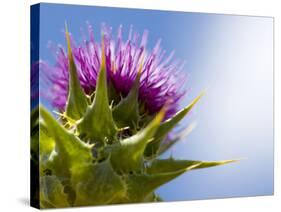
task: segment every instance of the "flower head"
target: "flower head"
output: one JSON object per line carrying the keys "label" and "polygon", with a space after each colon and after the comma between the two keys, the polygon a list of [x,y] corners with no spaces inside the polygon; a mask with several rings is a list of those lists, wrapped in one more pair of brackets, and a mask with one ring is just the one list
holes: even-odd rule
{"label": "flower head", "polygon": [[112,204],[160,201],[154,190],[182,174],[193,169],[205,168],[233,162],[233,160],[210,162],[158,158],[191,130],[191,126],[181,133],[171,136],[172,131],[200,99],[203,93],[198,96],[188,105],[175,114],[177,103],[183,93],[179,90],[182,83],[178,81],[179,64],[170,62],[172,55],[164,58],[164,53],[160,48],[160,40],[150,52],[145,47],[147,39],[146,31],[138,42],[138,35],[131,30],[128,39],[124,42],[121,36],[122,27],[119,28],[117,38],[113,39],[110,28],[104,27],[102,31],[102,40],[100,45],[94,39],[91,27],[89,27],[89,38],[81,45],[75,45],[71,39],[66,25],[65,31],[67,46],[67,53],[60,47],[56,57],[56,65],[51,67],[40,62],[43,66],[33,66],[36,68],[49,70],[46,76],[50,79],[54,105],[60,110],[58,120],[41,105],[37,106],[32,115],[32,126],[40,131],[40,140],[36,131],[31,135],[32,146],[40,147],[39,155],[37,150],[36,159],[32,158],[32,164],[40,165],[40,190],[35,192],[40,194],[40,208]]}
{"label": "flower head", "polygon": [[[184,93],[181,88],[183,84],[184,77],[179,77],[182,64],[177,61],[172,62],[174,51],[167,56],[165,51],[160,46],[161,40],[159,40],[150,52],[146,47],[148,31],[145,31],[141,36],[130,28],[128,37],[126,40],[122,38],[122,26],[119,27],[116,38],[113,37],[111,28],[103,25],[101,32],[104,38],[105,58],[105,62],[108,79],[108,83],[113,90],[114,95],[110,95],[110,101],[115,101],[116,99],[125,97],[129,92],[133,85],[140,67],[142,67],[141,72],[139,92],[139,100],[141,104],[143,112],[149,114],[154,114],[159,111],[164,106],[167,101],[171,103],[166,114],[166,118],[171,117],[177,110],[178,101]],[[81,86],[87,95],[91,95],[95,90],[97,77],[100,70],[102,49],[101,43],[97,42],[94,36],[92,25],[88,25],[89,38],[84,40],[81,45],[77,45],[72,36],[71,39],[74,59],[76,65]],[[56,52],[56,64],[53,66],[47,66],[47,74],[52,83],[51,92],[51,99],[53,106],[62,111],[64,111],[67,99],[68,89],[68,59],[67,54],[63,47],[59,46]]]}

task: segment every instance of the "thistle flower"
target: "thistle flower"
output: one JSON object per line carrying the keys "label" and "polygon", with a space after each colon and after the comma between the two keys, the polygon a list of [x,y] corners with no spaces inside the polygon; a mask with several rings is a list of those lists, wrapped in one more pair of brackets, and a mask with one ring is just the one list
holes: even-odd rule
{"label": "thistle flower", "polygon": [[[184,94],[182,87],[186,78],[182,76],[181,70],[184,64],[173,60],[174,51],[167,56],[165,51],[160,48],[161,40],[159,39],[153,49],[150,51],[146,48],[148,33],[146,30],[141,36],[130,28],[127,40],[123,39],[122,34],[122,26],[119,26],[116,39],[113,38],[112,29],[103,24],[101,32],[104,38],[105,58],[106,69],[109,83],[113,90],[110,96],[110,103],[113,99],[113,104],[118,102],[120,97],[125,97],[129,92],[136,78],[139,67],[142,63],[139,92],[139,100],[143,108],[143,112],[153,115],[159,111],[167,101],[171,102],[170,106],[166,114],[166,119],[172,116],[177,110],[179,98]],[[86,94],[90,95],[95,91],[97,78],[100,70],[101,62],[101,43],[96,42],[93,31],[92,26],[88,25],[89,40],[84,37],[84,41],[82,45],[75,45],[74,39],[72,39],[72,50],[75,63],[77,68],[79,80],[83,89]],[[63,48],[59,45],[56,55],[56,62],[55,66],[48,66],[46,71],[53,85],[51,91],[52,105],[61,111],[64,111],[67,99],[68,91],[68,84],[69,70],[67,54]]]}
{"label": "thistle flower", "polygon": [[[198,96],[186,107],[174,114],[176,104],[180,96],[173,71],[177,70],[176,65],[168,65],[170,59],[162,60],[163,56],[158,43],[150,54],[144,48],[146,41],[146,34],[142,38],[139,48],[136,41],[137,36],[130,36],[127,42],[122,43],[120,28],[116,45],[112,40],[108,29],[104,29],[101,44],[95,43],[91,32],[90,41],[85,43],[85,47],[75,47],[66,28],[68,55],[62,49],[58,55],[57,63],[50,78],[55,86],[53,91],[55,95],[54,103],[60,110],[60,121],[56,120],[42,105],[39,109],[40,113],[39,121],[35,119],[33,125],[35,129],[40,128],[39,137],[33,137],[32,142],[39,142],[40,186],[40,207],[44,208],[143,202],[153,202],[162,200],[154,191],[159,187],[188,171],[220,165],[232,162],[232,160],[211,162],[196,161],[192,160],[158,159],[160,155],[171,147],[180,137],[170,142],[164,142],[171,130],[183,119],[199,100],[202,95]],[[165,120],[166,113],[171,117]]]}

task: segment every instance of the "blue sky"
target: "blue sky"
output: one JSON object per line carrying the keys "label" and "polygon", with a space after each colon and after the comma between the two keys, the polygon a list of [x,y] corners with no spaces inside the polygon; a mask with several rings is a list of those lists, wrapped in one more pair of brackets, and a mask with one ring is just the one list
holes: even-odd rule
{"label": "blue sky", "polygon": [[63,31],[65,21],[67,21],[70,30],[78,43],[82,39],[80,28],[87,29],[86,20],[93,25],[96,37],[100,35],[100,29],[101,23],[105,23],[113,27],[113,31],[116,31],[118,26],[122,23],[125,37],[131,24],[141,34],[146,28],[149,32],[148,47],[152,48],[158,38],[162,38],[162,47],[168,52],[175,50],[175,58],[186,61],[185,70],[188,75],[188,81],[186,87],[190,89],[188,93],[181,102],[181,107],[186,105],[203,90],[206,90],[206,94],[191,113],[180,125],[187,126],[191,123],[196,123],[196,128],[186,139],[177,144],[167,155],[182,159],[207,160],[242,159],[240,162],[223,166],[190,172],[182,176],[162,187],[157,191],[164,200],[169,201],[246,196],[269,195],[273,193],[273,44],[273,18],[179,12],[167,12],[161,11],[79,6],[48,4],[41,4],[40,15],[40,58],[51,63],[55,62],[52,54],[47,47],[49,41],[65,46]]}

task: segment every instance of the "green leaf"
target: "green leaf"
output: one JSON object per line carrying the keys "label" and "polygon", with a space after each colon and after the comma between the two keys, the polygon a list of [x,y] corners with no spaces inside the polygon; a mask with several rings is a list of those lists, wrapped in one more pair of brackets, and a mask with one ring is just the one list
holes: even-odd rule
{"label": "green leaf", "polygon": [[40,114],[42,125],[46,127],[48,133],[53,139],[55,143],[55,149],[52,151],[51,156],[48,162],[48,166],[54,171],[56,175],[62,178],[70,178],[70,169],[83,163],[88,163],[92,161],[91,146],[84,143],[78,138],[76,136],[69,132],[58,123],[47,110],[40,106]]}
{"label": "green leaf", "polygon": [[66,36],[68,52],[69,68],[69,89],[67,102],[66,107],[66,117],[70,117],[71,119],[78,120],[82,117],[86,110],[88,104],[87,102],[87,98],[80,84],[80,82],[78,78],[77,71],[74,61],[71,47],[69,33],[68,34],[67,24],[66,27]]}
{"label": "green leaf", "polygon": [[108,100],[107,81],[106,76],[105,61],[104,44],[102,44],[102,60],[101,69],[99,73],[97,81],[97,85],[94,99],[92,104],[88,107],[84,116],[81,120],[77,125],[79,133],[87,138],[91,142],[107,142],[112,143],[115,139],[117,132],[117,128],[113,119],[111,108],[110,109]]}
{"label": "green leaf", "polygon": [[82,165],[72,170],[72,184],[76,191],[76,197],[75,206],[97,205],[114,203],[118,199],[122,199],[126,194],[126,184],[122,181],[121,177],[116,174],[112,168],[108,158],[107,160],[97,164],[90,164]]}
{"label": "green leaf", "polygon": [[149,199],[152,192],[159,187],[186,172],[194,169],[205,168],[221,165],[233,162],[236,160],[219,161],[211,162],[194,161],[188,160],[175,160],[171,158],[169,159],[163,159],[155,160],[146,168],[145,173],[141,174],[135,174],[126,176],[126,180],[128,187],[128,196],[130,202],[141,202],[146,199]]}
{"label": "green leaf", "polygon": [[152,140],[154,135],[160,124],[165,114],[165,108],[163,108],[149,124],[143,129],[136,134],[130,137],[120,141],[120,143],[112,146],[111,153],[111,161],[113,166],[117,171],[121,172],[128,173],[132,171],[138,171],[142,170],[143,162],[143,155],[146,145]]}
{"label": "green leaf", "polygon": [[235,160],[213,161],[209,162],[200,161],[188,160],[176,160],[172,158],[168,159],[157,159],[152,162],[146,169],[147,174],[155,174],[160,173],[173,172],[178,171],[184,169],[189,169],[187,170],[196,169],[207,168],[215,166],[222,165],[233,162],[237,161]]}
{"label": "green leaf", "polygon": [[39,153],[40,159],[40,174],[43,175],[45,170],[48,169],[48,165],[51,155],[55,148],[55,142],[53,138],[49,135],[47,129],[44,125],[45,124],[41,123],[39,132],[40,134],[39,145],[39,149],[40,155]]}
{"label": "green leaf", "polygon": [[54,176],[43,176],[41,177],[40,178],[40,202],[41,207],[46,208],[44,207],[48,208],[52,207],[55,208],[68,207],[70,206],[67,200],[67,196],[64,192],[64,188],[60,181]]}
{"label": "green leaf", "polygon": [[113,110],[113,116],[116,123],[119,128],[129,127],[133,129],[137,126],[140,118],[139,113],[139,109],[138,96],[140,80],[142,65],[141,65],[136,77],[136,79],[134,83],[132,88],[127,96],[119,102]]}
{"label": "green leaf", "polygon": [[184,118],[199,100],[203,95],[205,93],[202,93],[197,97],[186,107],[180,111],[178,112],[171,118],[162,123],[158,129],[155,135],[155,139],[148,145],[145,152],[145,156],[149,158],[149,157],[154,156],[156,155],[159,148],[161,142],[174,127]]}
{"label": "green leaf", "polygon": [[141,202],[149,196],[154,190],[172,180],[182,174],[190,170],[199,165],[200,164],[196,164],[187,168],[176,171],[151,174],[145,174],[129,175],[126,177],[126,181],[128,186],[128,191],[127,191],[129,199],[129,202]]}
{"label": "green leaf", "polygon": [[[224,165],[230,163],[237,162],[240,160],[225,160],[223,161],[209,161],[205,162],[207,161],[201,162],[201,163],[198,167],[194,168],[197,169],[208,168],[216,166]],[[196,162],[195,160],[194,162]]]}

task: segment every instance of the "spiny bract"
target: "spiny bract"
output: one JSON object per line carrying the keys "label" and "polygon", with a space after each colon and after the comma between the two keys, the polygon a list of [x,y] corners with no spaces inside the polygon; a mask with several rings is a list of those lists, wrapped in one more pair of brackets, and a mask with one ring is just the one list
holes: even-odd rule
{"label": "spiny bract", "polygon": [[169,118],[164,118],[172,102],[168,102],[157,112],[153,115],[142,113],[139,97],[140,80],[142,72],[142,61],[138,65],[138,70],[133,83],[127,95],[120,98],[112,98],[114,87],[108,83],[104,35],[102,39],[101,65],[97,78],[94,92],[89,95],[81,85],[73,56],[69,34],[66,28],[66,35],[68,51],[68,66],[69,73],[68,94],[64,110],[59,113],[60,121],[56,120],[43,106],[39,106],[39,122],[33,119],[32,128],[39,125],[40,177],[40,208],[53,208],[77,206],[160,201],[162,199],[154,192],[157,188],[190,170],[225,164],[233,161],[208,162],[185,160],[177,160],[172,158],[164,159],[156,158],[168,149],[175,143],[176,139],[169,142],[163,142],[171,130],[178,124],[197,102],[201,96],[200,94],[192,103]]}

